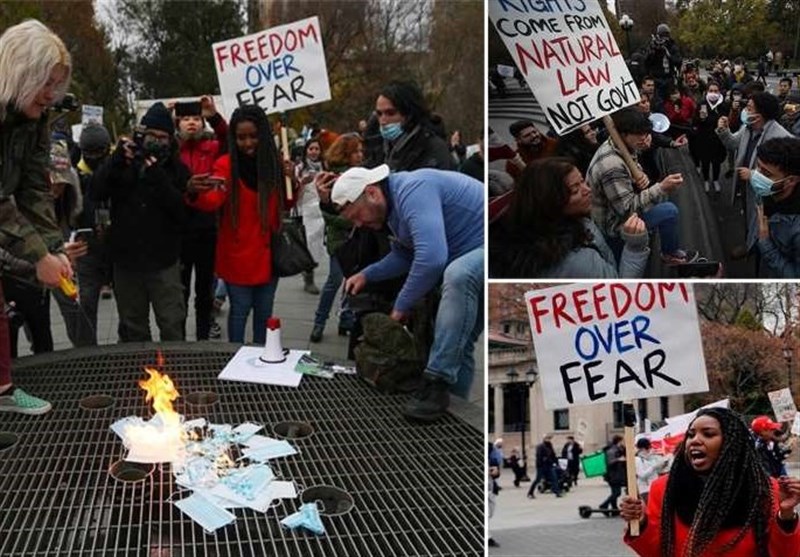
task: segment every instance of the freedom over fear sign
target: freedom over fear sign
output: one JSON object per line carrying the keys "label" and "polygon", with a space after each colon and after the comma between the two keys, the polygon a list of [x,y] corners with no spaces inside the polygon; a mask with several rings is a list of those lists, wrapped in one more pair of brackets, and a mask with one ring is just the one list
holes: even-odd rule
{"label": "freedom over fear sign", "polygon": [[259,105],[267,114],[285,111],[326,101],[331,98],[321,32],[318,17],[312,17],[272,28],[250,35],[213,44],[212,48],[225,112],[228,119],[236,108],[246,105]]}
{"label": "freedom over fear sign", "polygon": [[708,385],[696,306],[692,286],[684,283],[582,283],[526,292],[525,299],[531,325],[533,342],[541,378],[546,409],[557,409],[571,406],[677,394],[708,391]]}
{"label": "freedom over fear sign", "polygon": [[489,0],[489,14],[497,31],[502,38],[515,63],[531,88],[554,130],[561,136],[583,125],[636,103],[639,99],[638,89],[627,67],[597,0]]}

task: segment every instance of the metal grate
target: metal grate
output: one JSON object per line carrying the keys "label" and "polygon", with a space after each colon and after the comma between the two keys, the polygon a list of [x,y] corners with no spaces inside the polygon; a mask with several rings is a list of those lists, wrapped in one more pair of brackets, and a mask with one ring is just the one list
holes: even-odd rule
{"label": "metal grate", "polygon": [[[143,377],[143,366],[155,364],[155,348],[106,347],[31,358],[14,372],[18,383],[52,402],[55,409],[43,417],[0,414],[0,431],[16,434],[19,442],[0,452],[0,555],[11,556],[257,556],[466,556],[483,554],[484,445],[482,433],[452,415],[434,425],[412,425],[399,414],[406,397],[382,395],[354,377],[305,378],[299,390],[215,380],[233,352],[224,348],[200,350],[183,345],[164,348],[164,371],[172,377],[183,396],[199,391],[214,391],[220,399],[210,406],[189,405],[179,399],[175,408],[187,418],[206,417],[210,422],[236,425],[248,421],[264,424],[268,436],[276,423],[288,421],[307,422],[315,428],[312,436],[291,440],[301,453],[270,462],[277,474],[306,488],[317,485],[337,486],[353,497],[354,507],[346,514],[324,517],[325,537],[281,528],[279,519],[297,510],[301,500],[285,500],[265,515],[248,509],[233,509],[238,521],[209,536],[168,500],[176,490],[169,465],[158,465],[144,481],[123,483],[111,477],[109,467],[126,454],[120,440],[108,427],[116,419],[130,415],[149,416],[150,412],[136,381]],[[99,410],[86,409],[79,403],[89,395],[113,395],[116,404]]]}

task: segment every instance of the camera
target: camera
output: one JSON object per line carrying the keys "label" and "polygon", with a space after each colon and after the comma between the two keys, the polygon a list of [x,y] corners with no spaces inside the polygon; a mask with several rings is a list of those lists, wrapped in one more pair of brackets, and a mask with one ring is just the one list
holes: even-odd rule
{"label": "camera", "polygon": [[58,112],[72,112],[76,111],[80,109],[80,105],[75,94],[67,93],[61,101],[52,106],[52,110]]}

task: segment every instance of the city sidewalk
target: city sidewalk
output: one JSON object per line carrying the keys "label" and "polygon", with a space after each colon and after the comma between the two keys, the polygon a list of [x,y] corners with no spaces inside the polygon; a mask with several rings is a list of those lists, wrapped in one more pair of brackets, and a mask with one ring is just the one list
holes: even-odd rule
{"label": "city sidewalk", "polygon": [[[347,356],[348,337],[338,336],[338,319],[336,312],[340,305],[339,294],[334,302],[331,315],[328,320],[322,342],[313,344],[309,340],[319,296],[306,293],[303,289],[303,278],[299,276],[280,279],[274,306],[274,316],[281,319],[281,336],[283,345],[288,348],[310,350],[338,360],[345,360]],[[472,405],[464,405],[464,411],[479,416],[478,423],[483,424],[485,370],[484,365],[484,335],[476,343],[475,357],[476,367],[474,380],[468,401]],[[102,345],[117,343],[118,318],[115,299],[100,299],[98,314],[98,343]],[[51,326],[55,351],[72,349],[58,305],[51,299],[50,306]],[[189,301],[187,325],[187,342],[196,340],[194,301],[193,296]],[[221,339],[208,341],[212,343],[227,343],[227,318],[228,304],[226,303],[217,319],[222,331]],[[328,272],[327,259],[315,271],[315,282],[320,289],[324,283]],[[30,345],[23,332],[19,334],[19,356],[31,355]],[[151,311],[151,331],[155,341],[159,332]],[[245,339],[252,341],[252,316],[246,328]],[[456,408],[460,401],[456,400],[452,407]]]}

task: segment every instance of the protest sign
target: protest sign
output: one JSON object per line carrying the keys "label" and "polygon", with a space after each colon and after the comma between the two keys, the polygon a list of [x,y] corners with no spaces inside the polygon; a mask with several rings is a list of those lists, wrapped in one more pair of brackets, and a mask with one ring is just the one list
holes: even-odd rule
{"label": "protest sign", "polygon": [[212,49],[225,113],[228,118],[236,108],[246,105],[259,105],[267,114],[294,109],[326,101],[331,98],[321,32],[318,17],[312,17],[264,30],[257,33],[213,44]]}
{"label": "protest sign", "polygon": [[92,123],[103,124],[103,106],[86,105],[82,105],[82,114],[81,125],[87,125],[88,123]]}
{"label": "protest sign", "polygon": [[676,394],[707,391],[708,385],[694,294],[691,285],[684,283],[606,283],[594,284],[582,283],[527,292],[525,298],[542,385],[545,407],[551,410],[570,406]]}
{"label": "protest sign", "polygon": [[768,395],[777,420],[779,422],[786,422],[794,420],[797,411],[791,392],[789,388],[785,388],[780,390],[769,392]]}
{"label": "protest sign", "polygon": [[543,2],[533,2],[522,0],[489,0],[489,15],[512,57],[543,109],[548,121],[560,136],[582,125],[639,102],[639,93],[597,0],[555,0]]}

